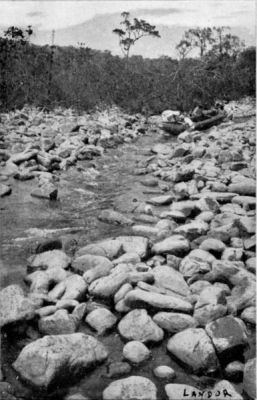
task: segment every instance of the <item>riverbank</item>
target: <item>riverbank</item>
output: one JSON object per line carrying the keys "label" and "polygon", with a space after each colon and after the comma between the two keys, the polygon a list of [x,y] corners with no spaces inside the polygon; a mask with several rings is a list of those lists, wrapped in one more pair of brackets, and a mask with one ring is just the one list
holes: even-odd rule
{"label": "riverbank", "polygon": [[[165,141],[152,121],[150,130],[141,117],[129,122],[138,133],[131,137],[132,142],[104,152],[100,157],[85,160],[76,159],[75,166],[61,172],[55,168],[50,174],[59,177],[58,188],[59,202],[52,203],[37,197],[31,209],[28,189],[34,185],[33,179],[19,182],[20,188],[15,194],[15,185],[9,197],[3,197],[4,207],[10,208],[4,217],[8,232],[5,238],[4,260],[11,264],[11,245],[19,245],[21,253],[14,250],[16,269],[12,276],[12,265],[5,273],[6,288],[1,291],[4,340],[4,353],[3,374],[12,385],[16,397],[48,399],[53,398],[67,399],[76,394],[91,399],[122,399],[123,393],[130,393],[130,398],[174,399],[190,393],[205,389],[224,397],[224,389],[235,398],[253,397],[253,365],[250,360],[255,354],[252,344],[255,334],[255,116],[249,116],[254,106],[243,103],[235,114],[234,119],[206,132],[183,132],[176,141]],[[17,200],[22,192],[26,211],[15,233],[15,218],[10,217],[12,195]],[[65,389],[65,373],[69,372],[69,379],[83,376],[77,385]],[[6,286],[17,281],[17,270],[20,278],[26,278],[26,295],[16,285]],[[41,168],[39,148],[37,154],[21,163],[36,160],[37,171]],[[28,257],[30,252],[33,256],[17,269],[19,254]],[[56,162],[56,154],[50,153],[52,158],[48,168]],[[103,363],[92,372],[92,363]],[[96,349],[91,356],[86,349]],[[90,336],[79,335],[74,332],[81,332]],[[79,129],[75,135],[82,137]],[[30,385],[37,390],[29,390]]]}

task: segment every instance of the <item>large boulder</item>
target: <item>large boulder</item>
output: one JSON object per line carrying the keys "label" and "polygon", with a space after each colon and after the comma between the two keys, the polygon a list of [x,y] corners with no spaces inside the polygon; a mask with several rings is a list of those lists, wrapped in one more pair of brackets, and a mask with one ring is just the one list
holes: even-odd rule
{"label": "large boulder", "polygon": [[129,278],[129,274],[125,272],[121,272],[119,273],[113,273],[107,276],[97,279],[90,284],[89,289],[89,293],[94,296],[104,298],[110,298],[110,297],[115,295],[115,293],[119,290],[122,285],[128,282]]}
{"label": "large boulder", "polygon": [[158,342],[162,340],[164,335],[163,331],[151,318],[147,313],[147,311],[143,309],[135,309],[127,314],[120,322],[118,326],[118,329],[121,336],[128,340],[134,340],[142,342]]}
{"label": "large boulder", "polygon": [[31,271],[31,272],[35,270],[44,270],[52,268],[57,267],[65,269],[70,265],[71,260],[62,250],[54,249],[56,250],[52,250],[41,253],[31,257],[28,261],[29,261],[29,267]]}
{"label": "large boulder", "polygon": [[198,397],[199,396],[199,398],[203,397],[199,395],[199,394],[200,390],[192,386],[185,384],[173,383],[175,384],[169,384],[165,385],[165,391],[168,398],[168,400],[178,400],[186,398],[189,400],[193,400],[193,399]]}
{"label": "large boulder", "polygon": [[153,267],[153,272],[155,280],[155,285],[159,287],[163,288],[171,292],[172,296],[172,293],[177,294],[181,296],[186,296],[190,295],[190,290],[181,273],[177,271],[173,268],[165,265],[161,265],[154,268]]}
{"label": "large boulder", "polygon": [[0,291],[0,328],[7,324],[19,321],[32,319],[35,315],[35,311],[36,307],[32,300],[26,297],[22,289],[19,285],[13,284],[15,285],[10,285]]}
{"label": "large boulder", "polygon": [[144,290],[139,289],[130,290],[126,295],[124,299],[126,304],[130,307],[137,307],[141,306],[150,307],[158,310],[163,309],[174,310],[184,312],[191,312],[193,306],[189,302],[178,297],[173,296],[154,292],[152,290],[151,292]]}
{"label": "large boulder", "polygon": [[206,331],[209,336],[212,340],[219,358],[227,362],[235,359],[238,355],[247,346],[248,342],[246,331],[243,321],[230,315],[229,315],[212,322],[206,325]]}
{"label": "large boulder", "polygon": [[218,370],[219,364],[212,341],[206,333],[204,329],[198,328],[190,328],[176,334],[169,339],[167,346],[168,351],[173,355],[180,361],[188,367],[195,373],[202,373],[207,374]]}
{"label": "large boulder", "polygon": [[149,247],[149,241],[147,238],[140,236],[120,236],[116,238],[122,245],[124,252],[130,253],[132,252],[138,254],[141,259],[146,257],[148,253]]}
{"label": "large boulder", "polygon": [[139,376],[130,376],[130,377],[112,382],[103,392],[103,400],[157,400],[157,390],[155,385],[147,378]]}
{"label": "large boulder", "polygon": [[98,309],[94,310],[88,314],[85,321],[94,329],[96,330],[98,334],[103,334],[108,330],[112,328],[116,323],[117,319],[112,312],[105,308],[96,308]]}
{"label": "large boulder", "polygon": [[47,336],[37,340],[24,347],[16,360],[13,364],[14,369],[18,372],[22,379],[30,384],[39,388],[47,388],[53,385],[65,376],[69,379],[76,377],[87,369],[91,368],[97,363],[102,362],[107,358],[108,354],[104,346],[97,340],[94,337],[80,333],[73,333],[75,334]]}

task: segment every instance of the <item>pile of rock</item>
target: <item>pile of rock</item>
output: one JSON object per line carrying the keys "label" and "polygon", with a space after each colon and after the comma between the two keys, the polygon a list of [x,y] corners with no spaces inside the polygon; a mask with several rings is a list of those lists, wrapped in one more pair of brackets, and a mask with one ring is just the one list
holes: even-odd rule
{"label": "pile of rock", "polygon": [[[147,363],[151,354],[147,345],[167,341],[168,354],[193,374],[217,376],[215,385],[204,390],[184,384],[170,383],[176,379],[176,371],[165,365],[159,365],[153,372],[163,385],[168,399],[204,397],[243,399],[243,391],[252,399],[256,398],[255,377],[255,359],[244,360],[244,352],[250,345],[250,330],[255,328],[255,267],[256,263],[255,212],[255,120],[251,119],[243,124],[230,122],[212,129],[208,133],[190,132],[181,133],[176,144],[157,145],[152,149],[155,157],[150,157],[144,168],[146,173],[151,175],[142,181],[145,186],[163,188],[160,194],[137,206],[134,211],[135,220],[140,215],[146,218],[142,226],[124,216],[124,224],[130,225],[134,235],[111,238],[79,248],[72,259],[61,249],[46,249],[28,259],[28,294],[15,284],[1,290],[1,326],[8,329],[26,320],[25,335],[30,342],[22,350],[12,366],[21,379],[41,389],[53,387],[64,373],[72,377],[87,373],[87,369],[108,358],[108,351],[101,342],[101,336],[115,330],[125,342],[118,372],[108,373],[113,377],[130,373],[130,366]],[[134,375],[111,382],[103,392],[103,400],[157,399],[157,388],[149,378]],[[86,323],[92,330],[92,336],[76,332]],[[118,214],[106,219],[107,223],[117,223]],[[243,382],[242,390],[235,387],[234,382]],[[218,380],[221,375],[227,380]]]}

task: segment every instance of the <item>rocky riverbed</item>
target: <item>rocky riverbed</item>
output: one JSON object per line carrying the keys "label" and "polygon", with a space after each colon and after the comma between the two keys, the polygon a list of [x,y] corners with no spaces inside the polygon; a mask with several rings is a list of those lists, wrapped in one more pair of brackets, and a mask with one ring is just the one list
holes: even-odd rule
{"label": "rocky riverbed", "polygon": [[255,377],[255,272],[256,268],[255,207],[255,128],[254,103],[249,99],[232,105],[234,118],[204,132],[184,132],[177,138],[164,138],[158,126],[161,117],[128,116],[117,109],[79,116],[69,110],[46,114],[37,110],[26,109],[1,116],[1,206],[3,226],[1,237],[2,246],[1,289],[2,364],[0,390],[3,399],[117,400],[134,399],[152,400],[193,398],[252,399],[256,398]]}

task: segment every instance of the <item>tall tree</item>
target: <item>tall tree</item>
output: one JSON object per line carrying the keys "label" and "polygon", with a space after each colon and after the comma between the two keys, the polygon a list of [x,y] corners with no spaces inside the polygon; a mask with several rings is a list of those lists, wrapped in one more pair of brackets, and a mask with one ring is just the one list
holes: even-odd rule
{"label": "tall tree", "polygon": [[158,31],[155,26],[150,24],[144,20],[135,18],[134,18],[132,23],[130,17],[130,12],[124,12],[120,15],[123,19],[120,24],[123,26],[123,29],[119,28],[113,29],[113,33],[117,34],[119,38],[119,44],[122,51],[125,57],[128,58],[130,52],[131,46],[135,45],[136,42],[143,37],[150,36],[160,38],[160,35]]}
{"label": "tall tree", "polygon": [[214,40],[213,45],[211,50],[213,54],[215,54],[221,57],[225,56],[237,56],[239,53],[245,46],[244,42],[239,39],[239,37],[230,33],[230,28],[225,26],[220,26],[222,27],[213,27],[213,38]]}

